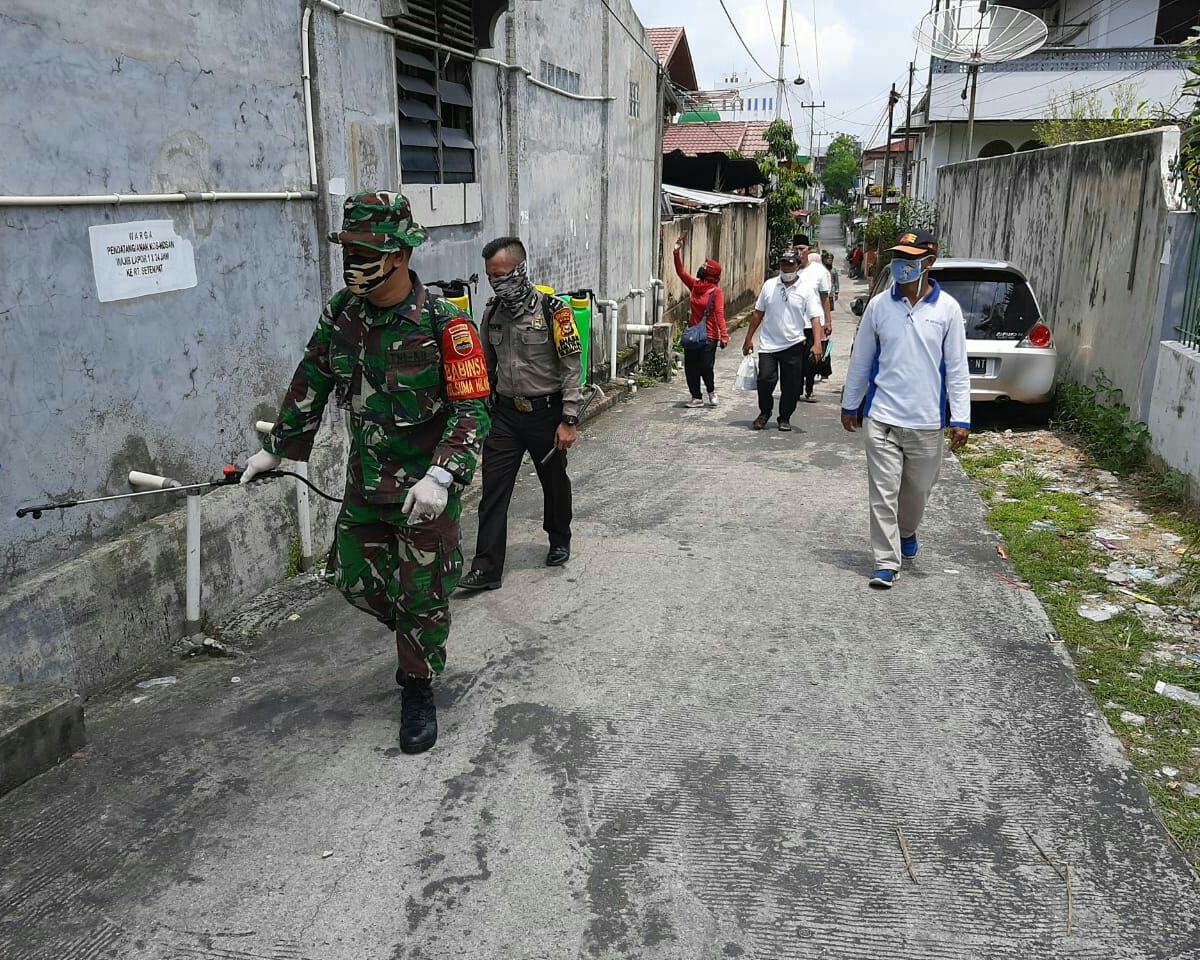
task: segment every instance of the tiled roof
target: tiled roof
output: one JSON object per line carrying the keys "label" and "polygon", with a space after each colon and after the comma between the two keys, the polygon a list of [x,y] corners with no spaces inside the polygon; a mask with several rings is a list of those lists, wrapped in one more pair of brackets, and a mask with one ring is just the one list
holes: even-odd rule
{"label": "tiled roof", "polygon": [[685,90],[695,90],[698,86],[693,60],[684,27],[652,27],[645,30],[647,38],[671,80],[678,87]]}
{"label": "tiled roof", "polygon": [[655,27],[646,29],[646,35],[661,63],[666,64],[684,31],[682,27]]}
{"label": "tiled roof", "polygon": [[679,150],[688,155],[693,156],[707,153],[736,151],[749,158],[768,149],[763,134],[769,124],[762,121],[724,121],[675,124],[669,125],[664,129],[663,152],[669,153]]}
{"label": "tiled roof", "polygon": [[[906,153],[906,144],[910,150],[915,150],[915,140],[905,140],[900,140],[894,141],[890,144],[890,154]],[[885,145],[881,144],[863,152],[863,159],[882,158],[889,150],[885,149]]]}

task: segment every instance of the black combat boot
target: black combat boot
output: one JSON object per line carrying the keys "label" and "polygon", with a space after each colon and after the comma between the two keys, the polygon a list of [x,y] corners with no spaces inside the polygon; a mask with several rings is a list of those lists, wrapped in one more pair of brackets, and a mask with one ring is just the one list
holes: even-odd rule
{"label": "black combat boot", "polygon": [[437,738],[437,718],[431,679],[411,676],[398,677],[402,682],[402,712],[399,736],[402,751],[407,754],[415,754],[427,751],[434,746]]}

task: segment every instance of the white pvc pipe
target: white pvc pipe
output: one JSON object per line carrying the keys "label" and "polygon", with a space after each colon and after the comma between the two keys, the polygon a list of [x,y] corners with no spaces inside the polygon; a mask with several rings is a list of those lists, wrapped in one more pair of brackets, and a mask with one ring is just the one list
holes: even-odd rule
{"label": "white pvc pipe", "polygon": [[312,91],[310,63],[311,20],[312,8],[306,6],[303,12],[301,29],[302,61],[302,72],[310,185],[315,191],[317,187],[317,172],[316,151],[312,102]]}
{"label": "white pvc pipe", "polygon": [[[297,481],[295,485],[296,491],[297,509],[301,543],[301,567],[306,571],[312,568],[312,534],[311,513],[309,489],[304,483]],[[272,422],[260,420],[255,423],[256,432],[264,435],[269,434],[276,425]],[[299,461],[294,464],[296,473],[306,479],[309,475],[307,462]]]}
{"label": "white pvc pipe", "polygon": [[381,22],[375,21],[350,13],[332,0],[314,0],[315,4],[334,13],[339,17],[369,29],[399,37],[403,37],[405,41],[422,47],[448,53],[463,59],[497,67],[521,72],[530,83],[562,96],[579,101],[604,102],[616,101],[614,96],[595,96],[575,94],[542,82],[524,67],[477,55],[445,44],[406,34]]}
{"label": "white pvc pipe", "polygon": [[190,635],[200,631],[200,579],[201,537],[200,508],[201,498],[198,491],[187,495],[186,554],[186,631]]}
{"label": "white pvc pipe", "polygon": [[627,325],[626,330],[627,334],[639,334],[638,349],[638,363],[639,369],[644,361],[646,334],[652,332],[652,328],[646,324],[646,318],[647,310],[645,289],[637,288],[631,288],[629,296],[639,298],[639,323]]}
{"label": "white pvc pipe", "polygon": [[[312,550],[311,517],[309,495],[309,489],[304,483],[297,481],[295,485],[301,545],[301,568],[306,571],[312,568]],[[308,478],[308,464],[302,461],[295,464],[295,472],[306,479]]]}
{"label": "white pvc pipe", "polygon": [[661,279],[655,278],[651,278],[649,285],[655,292],[654,325],[663,323],[665,303],[665,284]]}
{"label": "white pvc pipe", "polygon": [[0,206],[20,207],[125,204],[237,201],[314,200],[317,195],[314,190],[301,191],[255,192],[183,192],[160,194],[57,195],[28,196],[0,195]]}
{"label": "white pvc pipe", "polygon": [[610,381],[615,381],[617,376],[617,357],[618,339],[617,320],[619,307],[615,300],[596,299],[596,303],[598,307],[608,313],[608,330],[610,337]]}
{"label": "white pvc pipe", "polygon": [[130,471],[128,475],[128,484],[136,490],[144,491],[169,489],[180,486],[178,481],[165,477],[137,471]]}

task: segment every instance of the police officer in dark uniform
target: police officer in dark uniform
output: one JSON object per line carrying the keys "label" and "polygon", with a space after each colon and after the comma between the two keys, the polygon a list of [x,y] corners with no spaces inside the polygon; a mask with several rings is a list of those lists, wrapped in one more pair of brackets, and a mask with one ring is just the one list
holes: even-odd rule
{"label": "police officer in dark uniform", "polygon": [[549,566],[563,566],[570,558],[572,492],[567,470],[567,451],[576,442],[578,418],[583,402],[582,373],[582,344],[570,306],[565,301],[538,291],[528,277],[525,247],[518,237],[503,237],[489,243],[483,250],[486,272],[496,296],[488,303],[479,326],[492,389],[493,423],[483,447],[483,486],[476,551],[470,572],[461,580],[460,589],[487,590],[501,587],[506,552],[508,507],[523,457],[527,451],[533,460],[544,495],[544,526],[551,546],[545,562]]}

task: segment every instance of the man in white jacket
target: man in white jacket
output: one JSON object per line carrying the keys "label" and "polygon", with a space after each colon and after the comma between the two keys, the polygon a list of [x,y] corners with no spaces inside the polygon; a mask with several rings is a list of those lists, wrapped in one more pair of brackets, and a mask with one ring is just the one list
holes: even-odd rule
{"label": "man in white jacket", "polygon": [[848,369],[841,414],[843,427],[852,433],[865,424],[868,474],[871,542],[874,566],[869,585],[883,590],[893,586],[904,559],[916,558],[919,548],[917,533],[929,495],[939,476],[944,452],[944,429],[951,430],[951,451],[966,445],[970,430],[970,385],[964,321],[960,305],[929,278],[929,270],[936,259],[937,241],[929,231],[917,230],[904,233],[892,249],[892,286],[872,299],[862,316]]}

